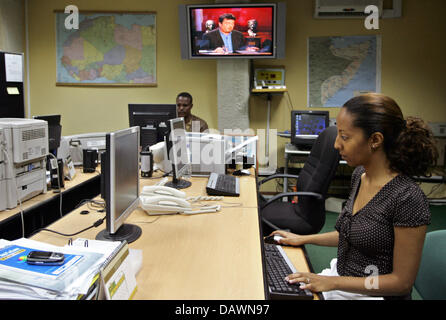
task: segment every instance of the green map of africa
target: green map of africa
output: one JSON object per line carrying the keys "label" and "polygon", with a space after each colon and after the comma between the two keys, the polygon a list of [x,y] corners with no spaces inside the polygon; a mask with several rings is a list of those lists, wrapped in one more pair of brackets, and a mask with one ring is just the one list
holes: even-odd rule
{"label": "green map of africa", "polygon": [[57,81],[61,83],[90,83],[131,84],[156,84],[156,27],[154,14],[105,14],[79,15],[79,29],[67,30],[65,24],[66,14],[58,13],[56,18],[57,30]]}

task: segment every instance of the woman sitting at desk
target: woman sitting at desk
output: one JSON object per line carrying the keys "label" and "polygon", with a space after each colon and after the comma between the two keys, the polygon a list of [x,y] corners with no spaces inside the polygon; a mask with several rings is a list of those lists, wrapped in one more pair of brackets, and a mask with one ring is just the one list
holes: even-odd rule
{"label": "woman sitting at desk", "polygon": [[330,269],[325,269],[321,274],[297,273],[288,276],[285,280],[292,282],[303,282],[302,287],[315,292],[323,292],[325,299],[360,299],[376,297],[387,299],[410,299],[412,287],[417,275],[427,226],[430,222],[430,213],[427,198],[410,176],[425,175],[428,169],[435,164],[438,153],[430,130],[420,118],[409,117],[405,121],[399,107],[393,99],[379,94],[365,94],[351,99],[342,107],[337,118],[338,134],[334,145],[348,165],[356,167],[352,175],[350,195],[335,225],[335,231],[327,233],[302,236],[282,231],[272,232],[283,236],[279,243],[297,246],[308,244],[338,247],[337,258],[332,260]]}

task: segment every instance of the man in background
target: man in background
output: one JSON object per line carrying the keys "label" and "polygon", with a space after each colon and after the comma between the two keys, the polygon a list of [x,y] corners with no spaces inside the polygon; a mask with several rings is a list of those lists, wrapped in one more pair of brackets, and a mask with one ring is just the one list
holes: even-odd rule
{"label": "man in background", "polygon": [[176,101],[178,117],[184,117],[186,131],[190,132],[195,131],[196,133],[198,128],[200,133],[201,132],[208,130],[208,126],[206,122],[202,119],[196,116],[191,114],[191,110],[193,106],[193,100],[191,95],[187,92],[182,92],[177,95]]}

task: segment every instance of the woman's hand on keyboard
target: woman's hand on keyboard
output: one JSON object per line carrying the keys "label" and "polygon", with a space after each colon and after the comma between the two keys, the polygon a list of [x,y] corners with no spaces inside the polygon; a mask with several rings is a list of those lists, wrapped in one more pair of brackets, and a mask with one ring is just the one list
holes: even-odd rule
{"label": "woman's hand on keyboard", "polygon": [[329,276],[322,276],[317,274],[311,273],[300,272],[289,275],[284,279],[292,284],[295,283],[300,283],[300,289],[307,289],[313,292],[322,292],[334,290],[337,288],[335,282],[337,277]]}
{"label": "woman's hand on keyboard", "polygon": [[271,235],[278,235],[282,237],[278,242],[279,246],[280,245],[301,246],[307,243],[307,237],[305,236],[298,235],[290,232],[279,230],[272,232]]}

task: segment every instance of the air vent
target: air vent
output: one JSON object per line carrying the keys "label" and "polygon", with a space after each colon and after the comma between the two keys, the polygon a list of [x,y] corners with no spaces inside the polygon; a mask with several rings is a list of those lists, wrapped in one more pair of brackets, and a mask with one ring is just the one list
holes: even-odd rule
{"label": "air vent", "polygon": [[31,129],[22,131],[22,141],[28,141],[43,138],[45,137],[45,128],[40,128],[36,129]]}

